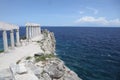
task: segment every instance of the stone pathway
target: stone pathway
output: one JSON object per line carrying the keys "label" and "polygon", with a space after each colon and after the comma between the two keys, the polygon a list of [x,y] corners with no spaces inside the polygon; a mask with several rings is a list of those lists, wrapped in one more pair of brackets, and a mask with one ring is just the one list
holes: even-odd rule
{"label": "stone pathway", "polygon": [[[42,52],[42,50],[40,48],[39,44],[35,42],[32,42],[28,43],[25,45],[19,47],[15,47],[15,49],[13,50],[9,50],[9,52],[7,53],[1,53],[0,56],[0,70],[2,70],[8,68],[9,68],[10,64],[14,64],[19,60],[26,56],[31,55],[33,55],[35,53]],[[39,37],[34,37],[36,38],[32,39],[33,41],[36,40],[35,41],[43,39],[42,38],[42,36],[37,36]]]}

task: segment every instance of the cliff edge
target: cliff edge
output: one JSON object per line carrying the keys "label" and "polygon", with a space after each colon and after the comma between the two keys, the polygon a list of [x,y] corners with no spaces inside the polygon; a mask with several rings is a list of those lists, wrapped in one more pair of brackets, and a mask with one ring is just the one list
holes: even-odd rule
{"label": "cliff edge", "polygon": [[16,62],[16,64],[13,64],[9,66],[11,67],[2,73],[9,74],[6,76],[3,75],[2,78],[0,75],[0,80],[81,80],[75,72],[71,70],[67,67],[65,65],[63,61],[58,58],[55,54],[55,48],[56,42],[55,38],[54,33],[49,31],[46,29],[44,30],[42,30],[42,35],[41,33],[42,39],[37,41],[31,41],[33,42],[37,45],[39,45],[41,52],[35,53],[33,54],[35,55],[32,55],[26,56]]}

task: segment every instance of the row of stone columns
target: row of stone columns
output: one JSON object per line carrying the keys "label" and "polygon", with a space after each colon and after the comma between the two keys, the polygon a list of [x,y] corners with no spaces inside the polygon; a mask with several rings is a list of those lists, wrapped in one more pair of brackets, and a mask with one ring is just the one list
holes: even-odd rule
{"label": "row of stone columns", "polygon": [[[3,42],[4,48],[4,52],[7,52],[8,51],[8,47],[7,36],[7,30],[3,30]],[[14,29],[10,30],[10,37],[11,43],[11,47],[13,50],[15,46],[14,37],[14,30],[12,30]],[[19,38],[19,29],[16,29],[16,46],[19,46],[20,45]]]}
{"label": "row of stone columns", "polygon": [[40,35],[41,34],[40,27],[41,26],[26,26],[26,36],[27,40],[28,40]]}

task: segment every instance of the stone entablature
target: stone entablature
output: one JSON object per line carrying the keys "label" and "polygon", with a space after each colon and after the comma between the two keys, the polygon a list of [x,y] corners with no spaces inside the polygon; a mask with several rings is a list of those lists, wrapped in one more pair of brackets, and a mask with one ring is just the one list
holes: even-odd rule
{"label": "stone entablature", "polygon": [[3,22],[0,22],[0,30],[9,30],[18,29],[20,28],[16,25],[11,24]]}

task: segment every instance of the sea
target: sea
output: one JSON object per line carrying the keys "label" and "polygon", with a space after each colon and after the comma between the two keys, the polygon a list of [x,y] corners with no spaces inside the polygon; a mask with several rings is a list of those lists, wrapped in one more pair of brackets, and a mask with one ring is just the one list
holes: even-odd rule
{"label": "sea", "polygon": [[[67,66],[72,70],[78,74],[78,76],[84,80],[120,80],[120,28],[114,27],[73,27],[75,26],[71,27],[64,26],[66,27],[53,26],[55,27],[42,27],[42,29],[47,29],[53,32],[55,32],[54,33],[56,40],[56,50],[57,56],[65,62],[66,66]],[[20,27],[20,36],[23,37],[25,36],[25,27]],[[3,48],[2,32],[0,32],[0,50],[4,49]],[[8,39],[9,44],[10,46],[10,39]],[[9,35],[8,36],[9,38]]]}

